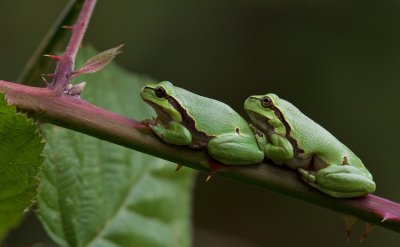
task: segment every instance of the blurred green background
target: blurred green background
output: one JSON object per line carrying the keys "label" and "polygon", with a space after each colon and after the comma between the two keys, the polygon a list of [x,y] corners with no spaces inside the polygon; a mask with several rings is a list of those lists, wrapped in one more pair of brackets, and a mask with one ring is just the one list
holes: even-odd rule
{"label": "blurred green background", "polygon": [[[242,105],[245,98],[252,94],[273,92],[295,104],[305,113],[330,131],[361,157],[374,176],[377,186],[377,195],[400,202],[400,162],[398,157],[400,116],[400,3],[396,1],[348,1],[230,0],[165,1],[161,0],[133,1],[100,1],[97,6],[85,40],[102,50],[124,43],[124,52],[116,60],[121,66],[136,73],[149,75],[159,80],[169,80],[180,86],[202,95],[218,99],[229,104],[243,114]],[[200,174],[195,188],[193,218],[194,222],[194,246],[229,246],[233,247],[274,246],[345,246],[343,222],[337,214],[322,208],[274,193],[218,177],[206,184],[204,174]],[[42,0],[38,1],[0,1],[0,79],[15,80],[41,39],[56,19],[67,1]],[[39,225],[29,217],[20,230],[13,233],[14,243],[32,243],[46,240]],[[400,234],[377,227],[361,246],[400,246]],[[364,224],[358,223],[349,246],[360,246],[359,240]]]}

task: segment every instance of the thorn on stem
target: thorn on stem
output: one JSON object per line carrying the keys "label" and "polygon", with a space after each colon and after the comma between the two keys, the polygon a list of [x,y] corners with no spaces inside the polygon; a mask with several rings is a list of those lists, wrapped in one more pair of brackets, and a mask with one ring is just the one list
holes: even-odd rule
{"label": "thorn on stem", "polygon": [[177,166],[175,170],[175,172],[178,172],[182,167],[182,165],[177,164]]}
{"label": "thorn on stem", "polygon": [[222,170],[227,167],[227,166],[217,162],[214,160],[210,160],[209,163],[209,167],[210,171],[209,174],[206,179],[206,182],[210,181],[216,174],[218,171]]}
{"label": "thorn on stem", "polygon": [[49,86],[51,84],[47,81],[46,76],[47,75],[43,74],[41,76],[43,81],[45,82],[46,86]]}
{"label": "thorn on stem", "polygon": [[364,241],[370,234],[373,229],[376,226],[370,223],[367,223],[366,227],[360,240],[360,242]]}
{"label": "thorn on stem", "polygon": [[46,74],[46,77],[50,78],[54,78],[55,76],[55,74]]}
{"label": "thorn on stem", "polygon": [[43,56],[53,59],[57,61],[59,61],[61,58],[61,56],[46,54],[43,55]]}
{"label": "thorn on stem", "polygon": [[385,212],[385,213],[382,220],[380,221],[383,222],[389,220],[393,218],[396,218],[396,216],[391,213]]}
{"label": "thorn on stem", "polygon": [[348,243],[350,239],[352,229],[353,229],[355,223],[358,219],[355,216],[351,215],[343,215],[343,217],[345,224],[346,244],[347,243]]}
{"label": "thorn on stem", "polygon": [[62,26],[61,27],[61,28],[69,30],[73,30],[74,26],[75,25],[64,25]]}
{"label": "thorn on stem", "polygon": [[206,180],[206,184],[208,182],[214,177],[215,173],[211,172],[210,173],[207,177]]}

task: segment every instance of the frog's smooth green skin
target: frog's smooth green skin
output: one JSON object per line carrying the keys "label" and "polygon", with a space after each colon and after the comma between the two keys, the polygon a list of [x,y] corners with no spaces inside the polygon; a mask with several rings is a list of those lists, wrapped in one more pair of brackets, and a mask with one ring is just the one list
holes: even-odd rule
{"label": "frog's smooth green skin", "polygon": [[341,198],[357,197],[375,192],[375,184],[372,179],[372,176],[365,167],[360,159],[348,148],[322,127],[306,116],[297,108],[289,102],[273,94],[251,96],[246,100],[244,106],[254,125],[252,127],[260,147],[268,158],[280,165],[286,165],[291,168],[298,170],[304,180],[310,185],[331,196]]}
{"label": "frog's smooth green skin", "polygon": [[244,165],[258,163],[264,159],[264,154],[259,148],[254,135],[247,122],[236,112],[232,108],[225,104],[216,100],[197,95],[186,90],[175,86],[171,82],[164,81],[156,84],[149,84],[142,88],[140,95],[144,101],[154,108],[157,114],[157,119],[145,120],[145,122],[159,138],[170,144],[183,145],[198,149],[207,148],[208,153],[219,162],[230,165]]}

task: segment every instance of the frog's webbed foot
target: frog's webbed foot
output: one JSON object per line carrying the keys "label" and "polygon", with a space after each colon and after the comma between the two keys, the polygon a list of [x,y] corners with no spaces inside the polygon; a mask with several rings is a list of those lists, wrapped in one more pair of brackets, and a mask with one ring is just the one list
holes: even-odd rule
{"label": "frog's webbed foot", "polygon": [[346,198],[357,197],[372,193],[375,191],[375,184],[370,177],[370,175],[359,169],[353,166],[349,165],[330,165],[316,172],[312,171],[308,171],[304,169],[300,168],[298,170],[302,177],[305,182],[321,191],[322,192],[336,198]]}
{"label": "frog's webbed foot", "polygon": [[294,156],[294,150],[292,144],[284,137],[277,134],[272,134],[272,135],[268,137],[270,142],[266,143],[265,150],[264,148],[265,156],[270,159],[275,163],[279,165],[283,165],[286,161],[291,160]]}

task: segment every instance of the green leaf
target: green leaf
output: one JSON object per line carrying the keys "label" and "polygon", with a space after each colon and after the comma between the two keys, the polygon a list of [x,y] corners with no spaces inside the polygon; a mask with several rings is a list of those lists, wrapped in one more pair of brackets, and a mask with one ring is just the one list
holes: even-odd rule
{"label": "green leaf", "polygon": [[45,158],[41,154],[45,144],[42,140],[36,125],[28,118],[23,114],[17,113],[15,107],[7,105],[4,94],[0,94],[0,241],[7,232],[19,222],[27,208],[31,205],[37,194],[37,187],[38,181],[36,177],[40,166]]}
{"label": "green leaf", "polygon": [[[175,165],[169,162],[81,134],[53,126],[47,126],[45,133],[48,144],[46,148],[48,158],[43,167],[43,176],[38,204],[39,208],[38,215],[49,235],[61,246],[86,246],[117,247],[134,246],[147,247],[189,246],[191,241],[190,207],[192,182],[192,176],[189,169],[174,173]],[[151,109],[139,99],[139,92],[144,82],[148,82],[149,78],[132,75],[111,63],[106,69],[95,74],[85,75],[78,78],[88,82],[82,97],[94,104],[137,119],[143,119],[151,115]],[[96,52],[91,49],[81,50],[78,63],[84,61]]]}

